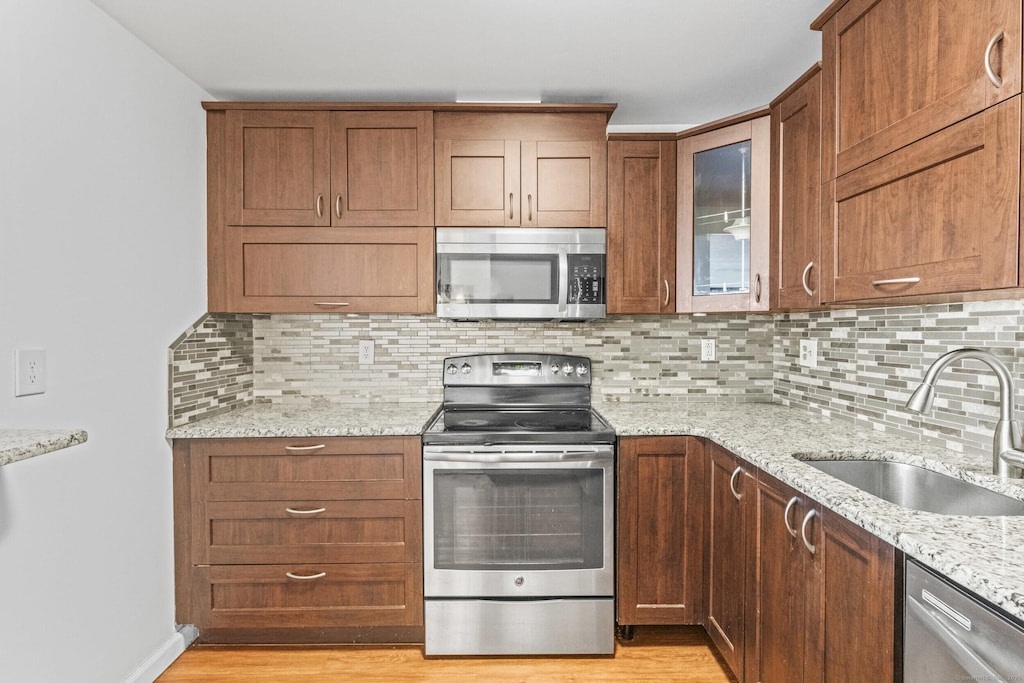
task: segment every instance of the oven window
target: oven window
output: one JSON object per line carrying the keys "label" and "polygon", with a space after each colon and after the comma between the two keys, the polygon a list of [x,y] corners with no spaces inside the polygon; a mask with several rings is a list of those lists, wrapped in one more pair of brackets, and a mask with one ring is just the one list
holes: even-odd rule
{"label": "oven window", "polygon": [[540,254],[534,255],[438,254],[439,292],[442,302],[449,303],[557,303],[558,256]]}
{"label": "oven window", "polygon": [[517,470],[443,471],[434,473],[434,566],[438,569],[489,570],[534,569],[586,569],[603,567],[603,470],[566,469]]}

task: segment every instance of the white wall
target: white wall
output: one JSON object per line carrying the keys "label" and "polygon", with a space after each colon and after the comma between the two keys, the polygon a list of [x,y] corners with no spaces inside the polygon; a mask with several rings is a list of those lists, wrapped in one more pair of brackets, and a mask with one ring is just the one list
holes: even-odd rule
{"label": "white wall", "polygon": [[[0,427],[74,427],[88,430],[89,443],[0,468],[0,681],[117,681],[147,677],[145,663],[174,640],[170,447],[162,436],[166,423],[166,346],[205,310],[205,123],[200,101],[210,97],[86,0],[0,0]],[[13,350],[36,345],[48,350],[48,391],[42,396],[14,398]]]}

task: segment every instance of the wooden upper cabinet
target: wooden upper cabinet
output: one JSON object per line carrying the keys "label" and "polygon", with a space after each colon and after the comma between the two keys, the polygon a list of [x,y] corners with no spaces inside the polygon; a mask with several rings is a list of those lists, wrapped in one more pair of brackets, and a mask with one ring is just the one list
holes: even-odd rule
{"label": "wooden upper cabinet", "polygon": [[772,276],[771,306],[772,310],[813,308],[819,305],[821,265],[820,250],[821,195],[820,130],[821,82],[820,65],[816,65],[774,101],[771,108],[772,134],[771,190]]}
{"label": "wooden upper cabinet", "polygon": [[612,314],[635,313],[675,313],[675,242],[676,144],[674,140],[664,141],[611,140],[608,144],[608,217],[607,248],[608,270],[608,312]]}
{"label": "wooden upper cabinet", "polygon": [[433,117],[430,111],[362,112],[345,112],[331,113],[331,223],[340,226],[433,226]]}
{"label": "wooden upper cabinet", "polygon": [[229,110],[226,115],[226,184],[225,217],[228,225],[280,225],[325,226],[330,224],[329,202],[330,186],[330,121],[328,112],[305,112]]}
{"label": "wooden upper cabinet", "polygon": [[227,225],[278,226],[431,226],[433,219],[432,113],[428,111],[361,112],[227,110],[227,195],[225,211]]}
{"label": "wooden upper cabinet", "polygon": [[435,217],[437,226],[492,227],[601,227],[606,225],[606,187],[607,157],[605,136],[606,116],[602,114],[522,114],[437,112],[435,116]]}
{"label": "wooden upper cabinet", "polygon": [[832,14],[823,16],[811,27],[823,29],[823,61],[826,72],[825,83],[834,90],[825,94],[834,115],[828,130],[834,143],[836,168],[827,168],[835,178],[1021,92],[1021,3],[1017,0],[973,0],[965,3],[942,0],[851,0]]}
{"label": "wooden upper cabinet", "polygon": [[822,271],[828,300],[845,301],[886,298],[904,295],[950,293],[1018,286],[1021,110],[1018,96],[840,177],[834,183],[831,221],[823,227],[823,253],[831,256]]}

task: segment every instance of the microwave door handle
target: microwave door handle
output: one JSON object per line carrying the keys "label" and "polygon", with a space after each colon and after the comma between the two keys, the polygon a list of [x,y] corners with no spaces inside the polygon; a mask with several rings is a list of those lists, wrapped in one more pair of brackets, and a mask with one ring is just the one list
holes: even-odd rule
{"label": "microwave door handle", "polygon": [[569,281],[568,254],[564,248],[560,248],[558,254],[559,269],[558,278],[558,311],[561,313],[567,312]]}

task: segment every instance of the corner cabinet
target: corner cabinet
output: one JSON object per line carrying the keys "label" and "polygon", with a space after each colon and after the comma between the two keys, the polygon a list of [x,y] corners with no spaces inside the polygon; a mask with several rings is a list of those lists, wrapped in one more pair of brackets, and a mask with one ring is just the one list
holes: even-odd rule
{"label": "corner cabinet", "polygon": [[434,310],[433,265],[433,111],[330,111],[327,105],[277,104],[277,110],[264,103],[206,103],[208,143],[208,310],[215,312],[345,312],[428,313]]}
{"label": "corner cabinet", "polygon": [[371,438],[286,439],[276,438],[175,440],[174,446],[176,621],[197,625],[202,643],[423,642],[420,442],[418,437],[375,437]]}
{"label": "corner cabinet", "polygon": [[605,129],[614,106],[594,106],[595,112],[563,113],[435,112],[435,128],[436,225],[472,227],[605,227],[607,220],[607,147]]}
{"label": "corner cabinet", "polygon": [[702,132],[687,132],[678,143],[677,312],[767,311],[769,307],[770,211],[770,121],[767,115],[747,120]]}
{"label": "corner cabinet", "polygon": [[702,622],[703,578],[704,461],[703,441],[692,437],[624,437],[619,439],[617,457],[618,497],[616,511],[617,537],[617,572],[616,581],[617,623],[622,627],[650,624],[698,624]]}
{"label": "corner cabinet", "polygon": [[608,143],[608,219],[607,242],[608,277],[608,314],[675,313],[676,267],[675,261],[676,181],[676,140],[636,140],[611,137]]}

